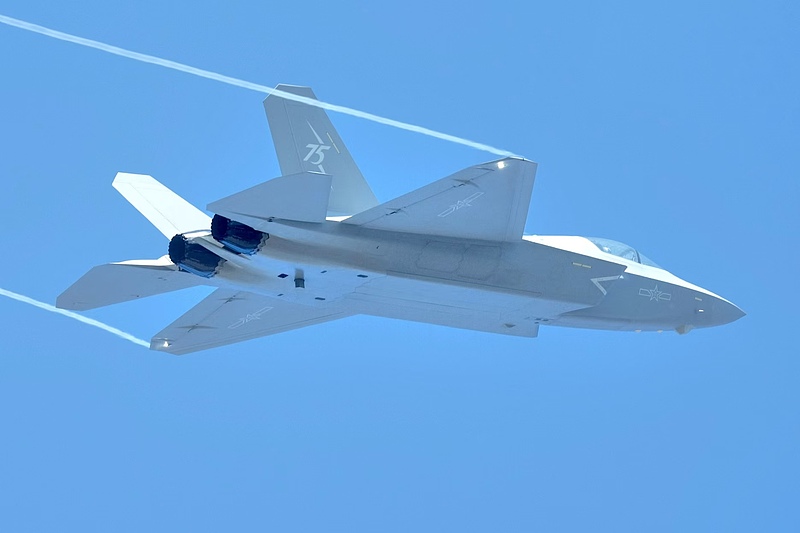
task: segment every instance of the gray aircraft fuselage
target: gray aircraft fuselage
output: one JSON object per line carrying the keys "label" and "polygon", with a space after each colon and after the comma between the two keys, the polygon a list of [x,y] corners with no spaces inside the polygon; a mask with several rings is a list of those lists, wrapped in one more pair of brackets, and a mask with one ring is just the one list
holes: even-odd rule
{"label": "gray aircraft fuselage", "polygon": [[[273,220],[268,226],[269,240],[251,260],[253,265],[223,266],[215,278],[217,284],[300,302],[334,306],[343,298],[360,313],[464,327],[514,335],[535,336],[540,324],[613,330],[656,331],[673,329],[683,334],[694,328],[722,325],[742,317],[744,313],[729,301],[684,281],[659,268],[604,253],[583,237],[527,237],[517,242],[497,242],[417,235],[367,229],[332,221],[311,224]],[[294,287],[298,275],[302,276],[303,288]]]}
{"label": "gray aircraft fuselage", "polygon": [[315,96],[311,88],[281,85],[263,101],[282,175],[206,205],[211,218],[152,177],[144,174],[118,173],[112,185],[169,240],[167,254],[157,259],[132,260],[95,266],[56,299],[58,308],[85,310],[201,285],[218,288],[151,338],[151,348],[180,355],[363,314],[525,337],[537,337],[540,325],[639,331],[674,330],[682,334],[696,328],[725,324],[745,315],[738,307],[717,295],[672,275],[629,246],[608,239],[524,234],[537,167],[536,162],[510,155],[463,169],[386,202],[379,203],[325,111],[312,104]]}

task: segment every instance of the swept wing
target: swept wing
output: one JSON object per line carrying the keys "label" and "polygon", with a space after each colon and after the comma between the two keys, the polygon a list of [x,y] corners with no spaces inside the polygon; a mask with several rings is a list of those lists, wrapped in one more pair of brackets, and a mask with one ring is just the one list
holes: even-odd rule
{"label": "swept wing", "polygon": [[340,308],[327,305],[317,307],[304,305],[242,291],[218,289],[151,339],[151,348],[178,355],[239,342],[343,318],[352,314]]}
{"label": "swept wing", "polygon": [[514,242],[522,238],[537,167],[536,163],[519,158],[508,158],[470,167],[395,199],[345,220],[347,224],[382,230],[459,238]]}

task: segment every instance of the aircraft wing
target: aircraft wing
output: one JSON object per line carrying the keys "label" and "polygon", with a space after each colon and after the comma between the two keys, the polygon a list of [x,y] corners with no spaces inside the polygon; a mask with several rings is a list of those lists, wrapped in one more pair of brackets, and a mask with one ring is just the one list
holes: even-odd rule
{"label": "aircraft wing", "polygon": [[271,298],[243,291],[224,289],[218,289],[151,339],[151,349],[179,355],[279,333],[345,317],[353,314],[344,311],[340,308],[307,306],[290,302],[277,298]]}
{"label": "aircraft wing", "polygon": [[348,218],[342,222],[369,228],[399,232],[496,241],[516,241],[522,238],[537,167],[536,163],[518,158],[506,158],[500,160],[470,167],[398,198]]}

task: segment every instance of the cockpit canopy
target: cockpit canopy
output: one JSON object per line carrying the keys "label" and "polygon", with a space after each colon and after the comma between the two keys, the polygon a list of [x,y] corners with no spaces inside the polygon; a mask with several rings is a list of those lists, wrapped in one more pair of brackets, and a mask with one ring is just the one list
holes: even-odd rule
{"label": "cockpit canopy", "polygon": [[660,268],[660,266],[633,248],[623,243],[609,239],[590,237],[588,239],[602,251],[606,253],[645,265]]}

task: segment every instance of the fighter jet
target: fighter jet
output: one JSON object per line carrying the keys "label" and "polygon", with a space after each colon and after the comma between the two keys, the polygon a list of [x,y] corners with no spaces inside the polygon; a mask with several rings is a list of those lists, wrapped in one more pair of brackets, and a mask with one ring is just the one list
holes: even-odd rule
{"label": "fighter jet", "polygon": [[[675,331],[682,335],[693,329],[729,323],[745,315],[736,305],[659,267],[634,248],[613,240],[575,236],[523,235],[537,164],[524,158],[508,157],[469,167],[388,202],[379,203],[323,108],[271,95],[263,102],[283,176],[208,204],[209,216],[148,175],[118,173],[112,185],[169,240],[167,254],[155,260],[133,260],[96,266],[58,297],[57,307],[81,311],[200,285],[216,286],[215,291],[151,339],[151,349],[179,355],[363,314],[522,337],[537,337],[541,325],[633,331]],[[281,85],[276,89],[315,99],[311,88]]]}

